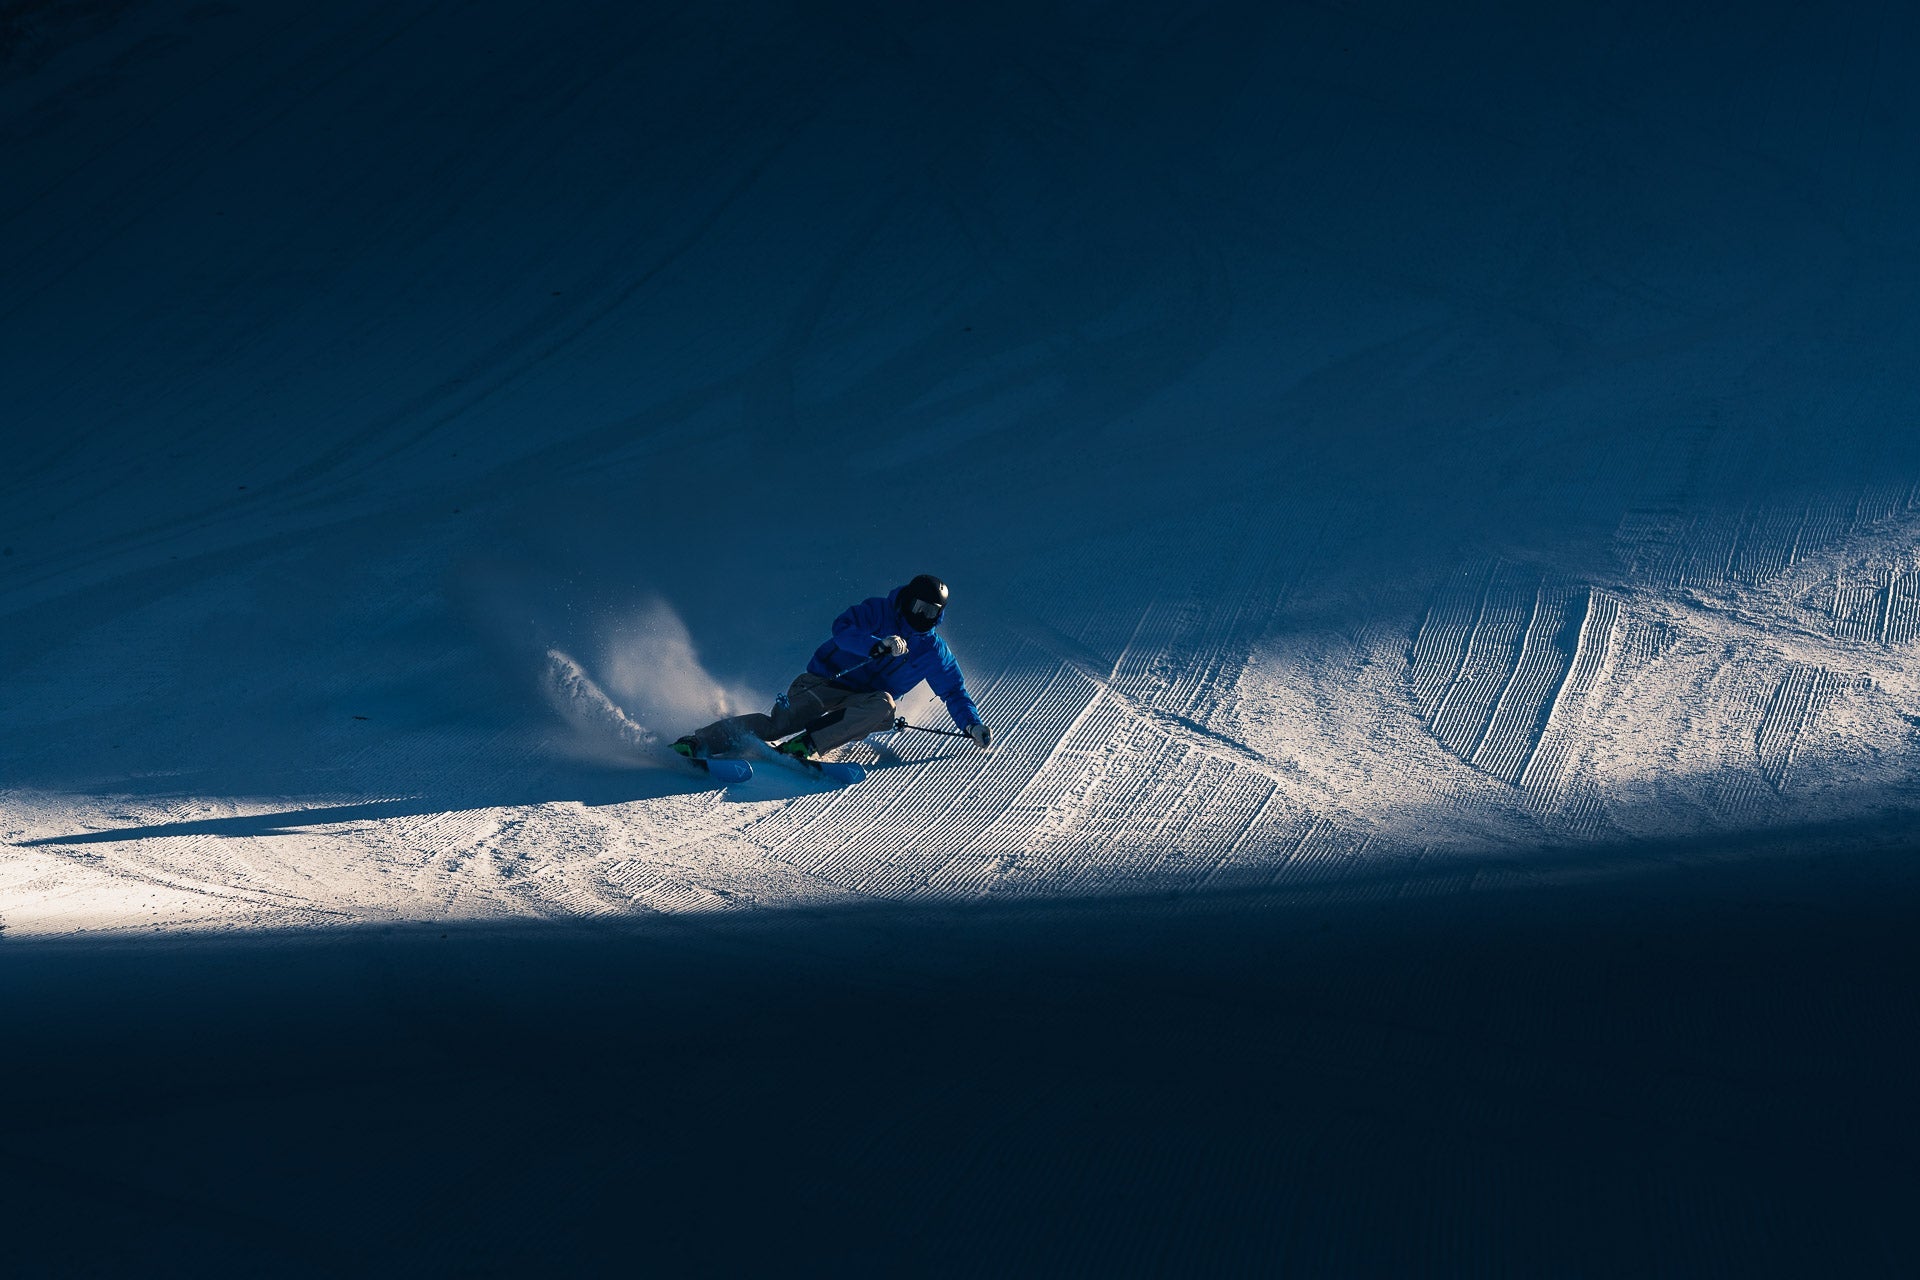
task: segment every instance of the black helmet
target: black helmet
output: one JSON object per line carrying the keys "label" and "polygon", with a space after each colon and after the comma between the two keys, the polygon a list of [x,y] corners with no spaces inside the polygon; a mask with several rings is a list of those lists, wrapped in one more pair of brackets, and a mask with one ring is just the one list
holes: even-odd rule
{"label": "black helmet", "polygon": [[899,591],[896,603],[899,611],[914,630],[925,633],[938,624],[947,602],[949,593],[946,585],[938,578],[924,574],[916,577]]}

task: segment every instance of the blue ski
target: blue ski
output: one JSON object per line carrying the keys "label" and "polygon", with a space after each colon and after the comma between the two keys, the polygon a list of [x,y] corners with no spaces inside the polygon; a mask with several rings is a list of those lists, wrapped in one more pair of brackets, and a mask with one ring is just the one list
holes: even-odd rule
{"label": "blue ski", "polygon": [[711,758],[694,762],[697,766],[702,767],[713,777],[727,784],[745,782],[753,776],[753,770],[751,764],[743,760],[723,758]]}
{"label": "blue ski", "polygon": [[753,739],[742,743],[741,748],[758,758],[766,760],[792,771],[839,786],[847,786],[862,780],[867,776],[864,767],[854,762],[807,760],[775,749],[772,745]]}
{"label": "blue ski", "polygon": [[723,785],[745,782],[752,777],[753,771],[750,763],[741,759],[708,757],[689,757],[669,748],[666,753],[671,760],[686,770],[707,775]]}

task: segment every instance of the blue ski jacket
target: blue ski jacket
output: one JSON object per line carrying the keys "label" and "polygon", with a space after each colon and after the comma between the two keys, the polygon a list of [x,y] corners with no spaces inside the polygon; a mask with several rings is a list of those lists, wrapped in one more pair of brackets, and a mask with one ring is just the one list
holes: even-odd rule
{"label": "blue ski jacket", "polygon": [[[956,725],[963,728],[982,722],[976,707],[966,689],[961,670],[947,645],[934,631],[920,632],[911,628],[897,606],[898,588],[883,597],[871,597],[851,607],[834,621],[832,637],[814,652],[807,671],[859,691],[883,690],[898,699],[923,681],[944,701]],[[900,635],[909,646],[905,654],[867,662],[873,645],[883,636]]]}

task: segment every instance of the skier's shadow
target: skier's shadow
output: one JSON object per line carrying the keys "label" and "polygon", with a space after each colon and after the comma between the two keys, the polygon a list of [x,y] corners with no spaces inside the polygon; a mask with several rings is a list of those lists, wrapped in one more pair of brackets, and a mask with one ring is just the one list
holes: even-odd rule
{"label": "skier's shadow", "polygon": [[891,742],[876,735],[867,740],[867,745],[874,758],[870,760],[862,760],[863,767],[871,772],[877,769],[927,764],[959,753],[942,749],[939,743],[932,744],[933,749],[920,751],[912,754],[903,753]]}
{"label": "skier's shadow", "polygon": [[[783,769],[758,768],[750,780],[722,787],[672,769],[580,769],[554,770],[506,791],[424,791],[413,795],[354,803],[296,807],[263,813],[140,824],[17,841],[15,847],[73,847],[157,838],[201,836],[248,838],[290,834],[320,826],[429,816],[453,812],[571,802],[594,808],[704,792],[717,792],[724,803],[741,804],[800,798],[836,788]],[[952,753],[941,750],[906,752],[878,737],[867,742],[871,759],[862,762],[868,770],[925,765]]]}
{"label": "skier's shadow", "polygon": [[13,842],[16,847],[70,847],[158,838],[201,836],[243,838],[285,835],[316,827],[490,809],[524,807],[568,801],[594,808],[704,792],[717,792],[726,803],[753,803],[819,793],[823,785],[803,777],[772,770],[757,771],[752,780],[722,788],[670,769],[558,772],[504,792],[431,792],[366,802],[298,807],[262,813],[123,826]]}

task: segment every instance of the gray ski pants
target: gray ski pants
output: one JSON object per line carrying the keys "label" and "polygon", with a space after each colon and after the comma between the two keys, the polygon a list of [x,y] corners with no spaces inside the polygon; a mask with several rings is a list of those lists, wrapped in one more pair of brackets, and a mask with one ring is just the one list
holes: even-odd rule
{"label": "gray ski pants", "polygon": [[785,696],[776,702],[770,714],[751,713],[719,720],[694,732],[693,736],[701,749],[708,754],[720,754],[734,747],[746,733],[770,742],[807,730],[816,751],[825,752],[893,725],[896,710],[892,696],[883,691],[852,691],[833,686],[826,678],[804,672],[793,680]]}

